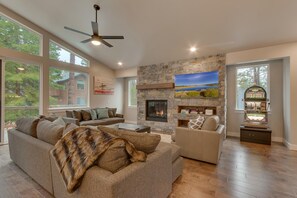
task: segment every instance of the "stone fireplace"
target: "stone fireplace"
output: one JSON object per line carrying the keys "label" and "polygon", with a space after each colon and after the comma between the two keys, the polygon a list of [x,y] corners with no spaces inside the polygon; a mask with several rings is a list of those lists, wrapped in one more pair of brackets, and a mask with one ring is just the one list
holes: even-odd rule
{"label": "stone fireplace", "polygon": [[146,120],[151,121],[167,122],[167,100],[146,100]]}
{"label": "stone fireplace", "polygon": [[[213,107],[216,109],[216,113],[220,118],[220,123],[225,125],[226,118],[225,103],[225,55],[218,55],[170,62],[165,63],[138,67],[138,75],[137,84],[142,86],[137,92],[137,123],[141,125],[150,126],[152,131],[156,131],[168,134],[172,133],[178,125],[180,119],[179,106],[190,106]],[[184,74],[206,72],[211,71],[219,71],[219,98],[183,99],[173,97],[175,92],[173,85],[172,87],[162,86],[165,84],[170,84],[174,83],[174,78],[176,74]],[[167,108],[163,109],[160,109],[161,105],[158,101],[166,101]],[[158,119],[166,115],[167,117],[162,121]],[[155,101],[150,105],[149,101]],[[151,109],[153,113],[149,113]]]}

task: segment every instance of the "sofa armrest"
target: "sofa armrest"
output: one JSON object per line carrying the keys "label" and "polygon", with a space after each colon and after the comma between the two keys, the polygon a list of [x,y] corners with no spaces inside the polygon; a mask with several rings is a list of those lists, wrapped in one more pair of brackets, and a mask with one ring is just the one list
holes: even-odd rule
{"label": "sofa armrest", "polygon": [[124,198],[135,197],[150,198],[152,197],[161,198],[167,197],[170,193],[172,189],[172,174],[171,151],[170,145],[162,149],[158,149],[154,152],[148,155],[146,162],[139,162],[133,163],[119,171],[108,176],[97,166],[91,167],[85,174],[80,187],[74,193],[70,194],[67,191],[63,183],[63,179],[58,170],[52,155],[51,156],[51,160],[53,175],[53,184],[55,197],[90,197],[107,198],[120,197]]}
{"label": "sofa armrest", "polygon": [[124,118],[124,115],[122,114],[116,114],[115,117]]}
{"label": "sofa armrest", "polygon": [[72,123],[77,125],[80,126],[80,124],[79,120],[75,118],[63,117],[64,122],[67,123]]}

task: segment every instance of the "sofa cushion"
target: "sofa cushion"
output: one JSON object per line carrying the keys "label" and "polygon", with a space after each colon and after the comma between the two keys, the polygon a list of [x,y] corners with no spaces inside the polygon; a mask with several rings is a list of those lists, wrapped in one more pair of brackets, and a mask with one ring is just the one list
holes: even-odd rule
{"label": "sofa cushion", "polygon": [[218,129],[219,123],[220,121],[218,116],[216,115],[212,116],[211,116],[207,118],[206,119],[201,129],[203,130],[216,131],[217,127]]}
{"label": "sofa cushion", "polygon": [[43,120],[39,122],[37,126],[37,138],[46,142],[50,144],[55,145],[57,142],[62,136],[64,126],[55,124],[54,123],[47,120]]}
{"label": "sofa cushion", "polygon": [[74,110],[73,113],[73,118],[79,119],[78,120],[79,122],[83,120],[82,117],[81,111],[78,111]]}
{"label": "sofa cushion", "polygon": [[178,146],[174,144],[171,144],[172,150],[172,162],[173,162],[181,156],[181,148]]}
{"label": "sofa cushion", "polygon": [[110,127],[98,126],[98,129],[111,134],[125,139],[132,143],[135,147],[136,149],[144,152],[148,154],[154,152],[159,143],[161,139],[161,136],[157,134],[143,133],[139,133],[128,131],[116,129]]}
{"label": "sofa cushion", "polygon": [[97,113],[95,109],[90,109],[91,118],[92,120],[96,120],[97,118]]}
{"label": "sofa cushion", "polygon": [[98,164],[98,166],[111,172],[114,173],[125,167],[130,164],[129,156],[125,148],[125,142],[123,141],[118,141],[114,143],[99,157]]}
{"label": "sofa cushion", "polygon": [[86,126],[88,125],[93,126],[104,125],[108,125],[124,122],[124,119],[122,118],[115,117],[113,118],[108,118],[97,120],[81,121],[80,124],[82,126]]}
{"label": "sofa cushion", "polygon": [[117,108],[108,108],[108,112],[109,118],[112,118],[116,116],[116,114]]}
{"label": "sofa cushion", "polygon": [[91,114],[89,110],[81,110],[82,118],[82,120],[87,121],[92,119]]}
{"label": "sofa cushion", "polygon": [[97,108],[96,110],[97,114],[97,118],[100,119],[109,118],[108,113],[108,109],[106,108]]}
{"label": "sofa cushion", "polygon": [[[61,117],[59,117],[53,121],[51,121],[55,124],[65,126],[66,124],[63,118]],[[49,121],[50,121],[50,120],[49,119]]]}
{"label": "sofa cushion", "polygon": [[72,109],[71,111],[66,110],[66,117],[74,118]]}
{"label": "sofa cushion", "polygon": [[63,130],[63,135],[62,133],[63,136],[67,133],[73,130],[74,129],[78,128],[80,126],[75,125],[77,124],[71,123],[67,123]]}
{"label": "sofa cushion", "polygon": [[30,135],[34,137],[37,137],[37,130],[36,132],[37,125],[39,121],[39,118],[21,118],[16,121],[16,129],[28,135]]}
{"label": "sofa cushion", "polygon": [[204,117],[199,115],[196,119],[191,119],[189,120],[189,124],[188,124],[190,129],[201,129],[205,120],[205,119]]}

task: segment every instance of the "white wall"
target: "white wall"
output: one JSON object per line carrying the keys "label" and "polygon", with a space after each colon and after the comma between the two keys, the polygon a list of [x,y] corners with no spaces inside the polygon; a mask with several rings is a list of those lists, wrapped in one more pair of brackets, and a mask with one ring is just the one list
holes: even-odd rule
{"label": "white wall", "polygon": [[125,78],[124,95],[124,112],[125,122],[131,123],[135,123],[136,125],[137,121],[137,107],[129,107],[128,104],[128,81],[131,79],[136,79],[136,77],[132,77],[128,78]]}
{"label": "white wall", "polygon": [[[283,111],[284,129],[284,138],[286,141],[290,139],[291,139],[290,127],[291,127],[290,119],[289,115],[290,117],[290,60],[289,58],[285,58],[283,61],[283,107],[284,113]],[[288,145],[290,144],[288,142],[284,142]]]}
{"label": "white wall", "polygon": [[286,82],[289,86],[285,85],[287,89],[285,94],[290,93],[289,99],[285,97],[285,105],[286,107],[284,112],[285,124],[285,140],[286,146],[290,149],[297,150],[297,102],[297,91],[296,87],[297,81],[297,43],[291,43],[287,44],[266,47],[236,52],[226,54],[226,65],[233,65],[242,63],[262,61],[269,60],[277,59],[290,58],[285,67],[285,74]]}
{"label": "white wall", "polygon": [[133,68],[120,69],[115,71],[115,76],[118,78],[122,78],[133,77],[137,76],[137,67],[131,67]]}
{"label": "white wall", "polygon": [[[283,108],[283,60],[274,60],[276,61],[262,62],[260,63],[262,64],[266,63],[270,65],[270,102],[271,106],[270,107],[270,111],[268,115],[269,126],[272,130],[272,140],[274,141],[283,142],[284,133]],[[244,118],[244,112],[241,110],[236,110],[236,68],[239,65],[227,66],[227,86],[228,84],[227,95],[228,100],[227,103],[227,136],[235,136],[239,137],[240,133],[240,126],[243,122]]]}

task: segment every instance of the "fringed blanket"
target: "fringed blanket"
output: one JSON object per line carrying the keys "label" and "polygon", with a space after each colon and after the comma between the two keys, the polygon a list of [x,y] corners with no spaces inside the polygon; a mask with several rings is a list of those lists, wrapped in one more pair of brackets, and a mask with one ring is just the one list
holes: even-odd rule
{"label": "fringed blanket", "polygon": [[69,132],[59,140],[52,151],[51,151],[56,161],[58,167],[62,176],[68,192],[73,192],[79,187],[82,180],[84,174],[89,167],[93,165],[95,161],[99,158],[101,154],[105,152],[111,145],[117,141],[124,141],[126,146],[126,151],[131,157],[131,162],[142,161],[142,162],[146,160],[146,154],[140,151],[137,151],[133,145],[126,140],[121,138],[117,138],[113,137],[107,133],[97,130],[93,128],[84,127],[80,127]]}

